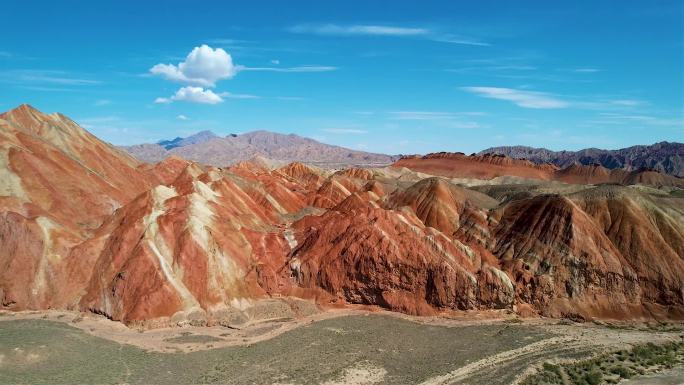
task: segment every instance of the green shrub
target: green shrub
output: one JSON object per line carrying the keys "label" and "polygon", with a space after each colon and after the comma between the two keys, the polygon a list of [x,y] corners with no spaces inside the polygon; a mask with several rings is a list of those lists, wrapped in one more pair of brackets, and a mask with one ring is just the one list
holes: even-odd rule
{"label": "green shrub", "polygon": [[623,378],[627,379],[632,377],[632,373],[629,369],[622,366],[618,366],[611,368],[611,373],[615,374]]}
{"label": "green shrub", "polygon": [[603,379],[603,376],[601,372],[597,370],[592,370],[591,372],[587,373],[584,377],[585,381],[590,385],[600,385]]}

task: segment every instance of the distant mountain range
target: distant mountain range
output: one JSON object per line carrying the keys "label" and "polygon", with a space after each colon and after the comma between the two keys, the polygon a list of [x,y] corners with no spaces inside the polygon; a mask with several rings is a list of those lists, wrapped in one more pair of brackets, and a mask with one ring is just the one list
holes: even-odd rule
{"label": "distant mountain range", "polygon": [[599,164],[609,169],[623,168],[629,171],[645,168],[652,169],[675,176],[684,177],[684,143],[670,142],[661,142],[651,145],[640,145],[614,150],[605,150],[594,148],[585,149],[577,151],[554,151],[543,148],[537,148],[522,146],[514,146],[494,147],[481,151],[479,155],[490,154],[499,154],[518,159],[526,159],[536,163],[551,163],[563,168],[576,163],[586,165]]}
{"label": "distant mountain range", "polygon": [[[336,168],[348,166],[374,166],[387,165],[399,159],[398,156],[364,152],[327,144],[293,134],[288,135],[264,131],[257,131],[241,134],[232,134],[222,137],[210,131],[202,131],[188,137],[123,147],[129,153],[140,160],[153,163],[174,155],[204,164],[218,166],[226,166],[257,157],[265,157],[276,161],[287,162],[299,161],[325,168]],[[600,165],[608,169],[624,169],[628,171],[643,169],[650,169],[678,177],[684,177],[684,143],[670,142],[661,142],[651,145],[640,145],[614,150],[591,148],[575,151],[554,151],[544,148],[537,148],[525,146],[505,146],[488,148],[478,153],[479,155],[492,154],[504,155],[517,159],[525,159],[537,164],[550,163],[562,168],[576,164],[581,165]]]}
{"label": "distant mountain range", "polygon": [[337,146],[321,143],[315,140],[292,134],[287,135],[265,131],[257,131],[241,134],[233,134],[223,137],[217,135],[210,131],[203,131],[188,137],[161,141],[157,143],[150,143],[123,147],[127,152],[139,159],[148,162],[156,162],[173,155],[208,165],[221,166],[226,166],[258,156],[284,162],[301,161],[321,167],[328,168],[333,168],[345,166],[375,166],[391,164],[397,157],[386,155],[353,150]]}

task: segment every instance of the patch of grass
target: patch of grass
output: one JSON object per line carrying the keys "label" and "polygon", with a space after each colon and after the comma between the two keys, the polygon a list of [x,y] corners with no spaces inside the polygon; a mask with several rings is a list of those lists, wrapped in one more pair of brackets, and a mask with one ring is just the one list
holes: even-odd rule
{"label": "patch of grass", "polygon": [[563,385],[564,381],[562,373],[566,375],[571,384],[586,385],[615,384],[621,379],[627,379],[637,375],[641,375],[672,367],[676,364],[684,364],[684,342],[673,342],[668,344],[658,345],[651,343],[637,346],[629,350],[621,350],[599,356],[592,359],[564,365],[556,365],[545,363],[538,372],[526,378],[520,385]]}

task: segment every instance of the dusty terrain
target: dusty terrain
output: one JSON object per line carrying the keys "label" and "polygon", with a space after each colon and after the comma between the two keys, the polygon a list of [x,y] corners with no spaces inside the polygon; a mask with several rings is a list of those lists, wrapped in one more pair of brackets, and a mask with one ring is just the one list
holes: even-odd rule
{"label": "dusty terrain", "polygon": [[413,317],[387,313],[345,310],[325,313],[294,320],[274,320],[257,323],[238,330],[225,327],[192,327],[146,330],[129,329],[122,325],[93,315],[54,311],[46,312],[0,313],[0,382],[22,384],[65,384],[86,382],[96,384],[160,384],[165,383],[254,384],[509,384],[521,380],[544,362],[569,362],[649,342],[660,344],[681,340],[684,334],[681,324],[621,326],[589,323],[579,324],[549,320],[521,321],[508,314],[504,320],[465,320],[439,317]]}

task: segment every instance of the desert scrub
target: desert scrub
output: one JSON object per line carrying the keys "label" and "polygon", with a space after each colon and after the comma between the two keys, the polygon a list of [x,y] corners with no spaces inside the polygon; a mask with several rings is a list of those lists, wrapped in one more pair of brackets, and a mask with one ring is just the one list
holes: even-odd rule
{"label": "desert scrub", "polygon": [[673,342],[668,344],[658,345],[650,343],[637,346],[629,350],[621,350],[601,355],[595,358],[570,364],[553,364],[545,362],[538,372],[522,380],[521,385],[545,385],[566,384],[587,385],[616,384],[621,380],[667,368],[671,368],[675,365],[684,363],[684,342]]}

